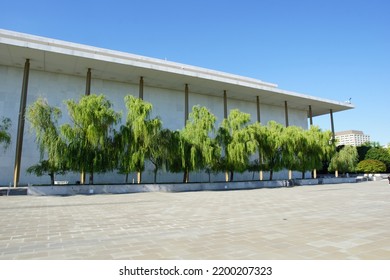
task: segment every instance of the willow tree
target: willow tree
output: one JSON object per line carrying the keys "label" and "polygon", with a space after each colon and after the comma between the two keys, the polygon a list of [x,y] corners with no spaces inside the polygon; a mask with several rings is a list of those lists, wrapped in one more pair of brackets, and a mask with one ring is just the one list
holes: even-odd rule
{"label": "willow tree", "polygon": [[11,120],[8,118],[2,117],[0,123],[0,145],[3,146],[5,152],[6,148],[7,149],[11,142],[11,136],[9,132],[9,129],[11,125]]}
{"label": "willow tree", "polygon": [[175,143],[172,139],[173,137],[172,132],[168,129],[162,129],[153,134],[152,137],[151,142],[149,146],[148,158],[154,167],[153,169],[154,177],[154,183],[158,182],[157,181],[157,176],[158,170],[162,169],[167,170],[169,164],[169,160],[172,153],[174,153],[175,147]]}
{"label": "willow tree", "polygon": [[358,155],[356,147],[352,146],[346,145],[339,151],[335,153],[331,159],[330,164],[328,168],[329,171],[335,171],[336,173],[336,177],[338,176],[338,172],[344,173],[349,172],[354,172],[356,168],[358,159]]}
{"label": "willow tree", "polygon": [[148,156],[154,139],[161,129],[162,124],[159,118],[155,118],[151,119],[150,115],[152,110],[152,104],[144,101],[131,95],[127,95],[124,100],[128,111],[127,114],[126,125],[131,135],[128,149],[132,152],[124,160],[129,169],[137,172],[137,183],[141,183],[142,177],[141,179],[142,172],[145,168],[145,161]]}
{"label": "willow tree", "polygon": [[168,144],[170,151],[167,158],[167,169],[169,172],[176,173],[183,172],[182,155],[182,131],[176,130],[174,131],[168,130],[167,138]]}
{"label": "willow tree", "polygon": [[36,174],[37,176],[41,176],[45,174],[49,175],[51,180],[51,184],[54,185],[55,174],[59,173],[62,174],[67,170],[66,162],[67,156],[65,144],[62,140],[59,134],[58,124],[58,120],[61,116],[61,110],[56,107],[50,106],[46,100],[42,98],[39,98],[27,108],[26,115],[27,118],[30,123],[31,127],[35,132],[35,140],[38,146],[40,153],[40,162],[28,168],[26,172]]}
{"label": "willow tree", "polygon": [[189,172],[201,170],[212,163],[213,159],[219,156],[219,148],[211,138],[210,134],[214,132],[216,118],[206,107],[194,106],[191,113],[189,114],[189,118],[184,128],[181,132],[180,145],[181,149],[182,165],[184,172],[183,182],[188,182],[189,178]]}
{"label": "willow tree", "polygon": [[308,149],[306,154],[310,156],[310,164],[307,170],[312,170],[314,169],[319,170],[323,168],[324,162],[328,162],[332,157],[336,151],[335,141],[332,140],[332,132],[328,130],[323,131],[317,126],[311,126],[309,130],[306,131],[307,138],[310,149]]}
{"label": "willow tree", "polygon": [[264,139],[262,150],[263,154],[263,158],[265,170],[270,171],[269,179],[272,180],[274,172],[282,170],[285,166],[283,159],[284,132],[285,128],[284,126],[274,121],[270,121],[265,128],[264,132],[264,136],[265,140]]}
{"label": "willow tree", "polygon": [[[262,126],[261,123],[257,122],[256,123],[249,125],[248,128],[250,130],[250,134],[252,138],[258,158],[253,161],[250,165],[248,169],[253,172],[257,171],[261,174],[259,176],[261,181],[263,179],[262,175],[262,171],[265,169],[264,158],[264,151],[266,139],[267,133],[266,135],[266,130],[265,126]],[[254,173],[253,176],[254,178]]]}
{"label": "willow tree", "polygon": [[243,172],[248,169],[250,156],[256,151],[256,145],[252,138],[250,126],[248,127],[250,120],[250,114],[241,112],[237,109],[235,109],[230,111],[228,118],[224,119],[218,131],[216,138],[222,149],[223,156],[221,157],[220,168],[221,170],[225,171],[226,177],[226,181],[228,181],[228,173],[230,173],[230,181],[233,181],[234,171]]}
{"label": "willow tree", "polygon": [[93,185],[93,175],[97,172],[99,173],[113,170],[116,164],[116,159],[113,144],[113,127],[120,119],[120,114],[115,112],[112,108],[112,103],[102,95],[93,95],[84,96],[77,102],[67,99],[66,103],[71,121],[71,124],[65,124],[61,126],[61,133],[67,145],[67,150],[69,154],[68,158],[68,162],[70,169],[81,173],[81,183],[85,184],[85,173],[90,173],[89,183]]}
{"label": "willow tree", "polygon": [[11,136],[9,132],[9,130],[11,126],[11,121],[9,118],[3,117],[2,116],[0,123],[0,144],[3,145],[4,150],[7,149],[11,142]]}
{"label": "willow tree", "polygon": [[122,125],[118,131],[114,131],[114,144],[116,148],[115,151],[115,156],[117,159],[117,163],[118,173],[125,175],[125,183],[128,183],[128,179],[129,175],[133,170],[133,168],[130,164],[130,159],[133,153],[132,136],[132,132],[130,128],[126,125]]}

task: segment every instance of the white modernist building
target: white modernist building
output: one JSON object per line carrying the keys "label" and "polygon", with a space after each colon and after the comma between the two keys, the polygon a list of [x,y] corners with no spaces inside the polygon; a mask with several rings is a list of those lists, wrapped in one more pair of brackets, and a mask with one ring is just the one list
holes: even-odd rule
{"label": "white modernist building", "polygon": [[[113,102],[115,110],[125,112],[123,97],[129,94],[137,96],[153,104],[153,114],[161,117],[164,127],[174,130],[183,128],[191,107],[198,104],[205,106],[217,116],[219,124],[234,107],[251,114],[253,120],[266,124],[271,119],[287,126],[294,125],[306,128],[313,123],[313,117],[329,114],[331,127],[334,133],[333,113],[354,108],[350,104],[324,99],[279,89],[277,85],[250,78],[178,63],[83,45],[4,30],[0,30],[0,116],[9,117],[12,121],[12,144],[5,152],[0,154],[0,185],[48,183],[48,178],[39,178],[26,173],[26,169],[39,161],[39,153],[28,123],[24,123],[24,108],[40,97],[46,98],[50,104],[61,108],[63,112],[62,122],[68,121],[67,112],[63,101],[67,99],[79,99],[82,95],[91,93],[104,94]],[[123,182],[123,175],[113,174],[96,175],[95,182]],[[183,175],[160,173],[158,181],[180,181]],[[191,181],[208,180],[204,173],[191,174]],[[143,175],[144,182],[152,181],[152,171],[147,169]],[[78,174],[68,174],[64,180],[75,181],[80,179]],[[236,175],[237,180],[252,179],[252,174],[243,174]],[[213,179],[224,180],[223,174]],[[280,173],[278,177],[285,176],[285,173]]]}
{"label": "white modernist building", "polygon": [[343,145],[360,146],[368,142],[370,142],[370,136],[365,134],[361,131],[355,130],[347,130],[349,131],[344,131],[336,132],[335,134],[335,138],[337,141],[337,145]]}

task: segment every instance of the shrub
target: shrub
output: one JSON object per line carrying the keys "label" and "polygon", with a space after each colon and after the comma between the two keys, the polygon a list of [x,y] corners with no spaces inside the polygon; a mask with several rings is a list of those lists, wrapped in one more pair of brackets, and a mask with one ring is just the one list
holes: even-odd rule
{"label": "shrub", "polygon": [[371,148],[367,153],[365,157],[365,159],[370,159],[377,160],[383,162],[386,166],[386,168],[389,172],[390,170],[390,155],[386,149],[381,147],[374,147],[376,148]]}
{"label": "shrub", "polygon": [[359,162],[356,169],[359,172],[370,173],[374,173],[385,172],[386,170],[386,165],[382,162],[378,160],[371,159],[367,159]]}

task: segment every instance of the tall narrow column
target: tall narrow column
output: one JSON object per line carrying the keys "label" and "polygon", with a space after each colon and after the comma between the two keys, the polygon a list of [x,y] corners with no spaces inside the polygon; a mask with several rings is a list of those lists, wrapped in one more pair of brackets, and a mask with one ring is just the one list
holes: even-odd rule
{"label": "tall narrow column", "polygon": [[[225,89],[223,94],[224,110],[224,119],[227,119],[227,92]],[[229,174],[227,170],[225,170],[225,181],[228,182],[229,180]]]}
{"label": "tall narrow column", "polygon": [[[310,127],[314,126],[313,125],[313,118],[312,107],[313,106],[309,105],[309,113]],[[317,170],[315,169],[313,169],[312,174],[312,178],[316,179],[317,177]]]}
{"label": "tall narrow column", "polygon": [[185,125],[188,119],[189,113],[189,89],[188,84],[185,84]]}
{"label": "tall narrow column", "polygon": [[285,106],[285,126],[288,127],[289,125],[288,110],[288,108],[287,101],[284,102]]}
{"label": "tall narrow column", "polygon": [[140,77],[139,88],[139,97],[142,101],[143,100],[143,96],[144,84],[144,80],[142,76]]}
{"label": "tall narrow column", "polygon": [[[87,74],[86,76],[86,80],[85,95],[88,96],[90,95],[91,89],[91,68],[88,68]],[[84,170],[82,170],[80,176],[80,184],[85,184],[86,180],[86,174]],[[90,184],[92,178],[90,176]]]}
{"label": "tall narrow column", "polygon": [[88,68],[86,80],[86,88],[85,95],[90,95],[91,83],[91,68]]}
{"label": "tall narrow column", "polygon": [[330,113],[331,127],[332,136],[332,140],[335,140],[335,133],[334,124],[333,115],[333,111],[334,110],[330,109]]}
{"label": "tall narrow column", "polygon": [[15,159],[14,172],[14,187],[16,188],[19,182],[20,172],[21,159],[23,144],[23,139],[25,119],[25,113],[27,97],[28,87],[29,75],[30,63],[29,59],[26,59],[24,70],[22,86],[21,93],[20,105],[18,121],[18,125],[16,145]]}
{"label": "tall narrow column", "polygon": [[[334,143],[335,140],[335,133],[334,126],[333,111],[334,110],[330,109],[330,115],[331,125],[332,139]],[[338,175],[338,171],[336,168],[335,172],[335,176],[337,179]]]}
{"label": "tall narrow column", "polygon": [[227,92],[228,91],[224,90],[224,96],[223,94],[224,102],[224,118],[227,119]]}
{"label": "tall narrow column", "polygon": [[[288,106],[287,101],[284,102],[285,108],[285,126],[288,127],[289,125],[288,110]],[[288,179],[291,180],[292,178],[292,170],[289,170],[288,173]]]}
{"label": "tall narrow column", "polygon": [[[261,122],[260,111],[260,103],[259,96],[256,96],[257,115],[257,122],[259,123]],[[259,173],[259,180],[262,181],[264,176],[263,175],[263,170],[260,170]],[[263,160],[262,155],[260,159],[259,157],[259,160],[262,166],[263,163]]]}
{"label": "tall narrow column", "polygon": [[309,114],[310,126],[314,125],[313,124],[313,120],[312,107],[313,106],[309,105]]}

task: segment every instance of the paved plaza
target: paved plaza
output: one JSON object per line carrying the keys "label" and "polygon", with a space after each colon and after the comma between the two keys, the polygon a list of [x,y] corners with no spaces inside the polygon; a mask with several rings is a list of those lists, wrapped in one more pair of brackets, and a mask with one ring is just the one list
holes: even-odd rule
{"label": "paved plaza", "polygon": [[162,192],[113,195],[41,196],[0,196],[0,259],[187,259],[288,259],[339,259],[381,259],[390,260],[390,185],[385,181],[349,184],[325,185],[285,188],[230,191],[215,191],[172,193]]}

